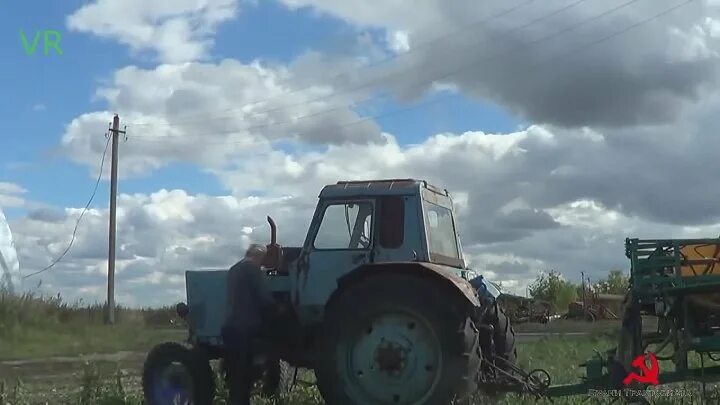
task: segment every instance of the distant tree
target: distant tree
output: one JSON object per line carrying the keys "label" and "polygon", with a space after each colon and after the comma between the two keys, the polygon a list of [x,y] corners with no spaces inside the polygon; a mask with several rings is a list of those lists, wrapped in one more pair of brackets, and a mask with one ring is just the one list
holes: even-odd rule
{"label": "distant tree", "polygon": [[608,276],[608,277],[593,284],[594,291],[605,294],[625,294],[629,285],[629,278],[620,270],[612,270]]}
{"label": "distant tree", "polygon": [[528,288],[530,294],[534,299],[538,299],[550,302],[555,306],[557,310],[562,311],[566,309],[570,303],[577,300],[578,294],[576,285],[564,279],[560,273],[552,270],[548,273],[541,273]]}

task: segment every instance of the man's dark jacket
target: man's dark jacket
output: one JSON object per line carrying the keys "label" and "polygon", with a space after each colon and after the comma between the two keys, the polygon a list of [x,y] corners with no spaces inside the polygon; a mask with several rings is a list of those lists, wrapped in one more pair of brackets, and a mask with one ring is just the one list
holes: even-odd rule
{"label": "man's dark jacket", "polygon": [[274,300],[269,286],[267,277],[259,266],[246,258],[231,267],[227,275],[227,315],[225,325],[234,329],[249,330],[256,330],[260,328],[267,309],[272,307]]}

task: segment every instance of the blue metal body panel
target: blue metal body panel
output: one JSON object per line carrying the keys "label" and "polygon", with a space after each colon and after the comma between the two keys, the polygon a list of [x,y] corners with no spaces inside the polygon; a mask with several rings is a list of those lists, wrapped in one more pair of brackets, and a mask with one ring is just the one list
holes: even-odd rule
{"label": "blue metal body panel", "polygon": [[[417,261],[428,261],[429,258],[425,252],[427,243],[423,225],[417,220],[422,214],[422,207],[417,198],[405,197],[405,232],[404,243],[399,247],[390,249],[377,246],[374,249],[374,261],[380,263],[407,260],[412,259],[414,254],[417,254]],[[374,233],[375,241],[379,236],[379,230]]]}
{"label": "blue metal body panel", "polygon": [[[189,309],[188,317],[193,329],[193,336],[199,341],[214,344],[221,344],[221,328],[226,316],[226,286],[227,270],[198,270],[196,271],[186,271],[186,288],[187,302]],[[268,276],[270,289],[275,293],[289,292],[290,287],[289,277],[284,275]]]}
{"label": "blue metal body panel", "polygon": [[192,329],[193,338],[203,342],[217,344],[221,342],[220,333],[226,312],[226,278],[227,270],[208,270],[204,271],[186,271],[186,285],[187,303],[189,308],[188,319]]}
{"label": "blue metal body panel", "polygon": [[[370,262],[371,249],[318,249],[314,247],[314,241],[321,224],[323,214],[328,206],[332,204],[342,203],[346,199],[325,199],[319,203],[301,255],[299,274],[297,278],[297,303],[296,308],[301,322],[308,324],[322,321],[323,309],[330,296],[337,289],[337,280],[343,275],[355,268]],[[347,202],[362,202],[371,204],[375,212],[375,203],[373,199],[353,198]],[[371,235],[376,230],[376,216],[372,214]]]}

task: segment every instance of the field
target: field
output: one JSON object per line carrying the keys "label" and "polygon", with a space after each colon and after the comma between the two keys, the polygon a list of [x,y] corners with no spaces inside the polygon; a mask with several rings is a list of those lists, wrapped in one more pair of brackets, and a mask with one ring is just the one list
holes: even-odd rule
{"label": "field", "polygon": [[[103,404],[114,405],[142,403],[139,384],[139,375],[146,351],[158,342],[184,339],[184,328],[172,324],[174,311],[170,308],[151,310],[119,310],[117,325],[104,326],[101,306],[66,305],[59,298],[11,297],[0,297],[0,404]],[[618,322],[592,323],[560,321],[546,325],[518,324],[520,366],[526,369],[543,368],[551,374],[554,384],[577,382],[583,371],[577,364],[593,356],[595,349],[602,351],[613,346],[613,332]],[[303,405],[324,403],[313,385],[298,384],[290,397],[278,402]],[[510,394],[501,400],[500,404],[519,404],[535,401],[533,397]],[[587,401],[588,397],[571,397],[553,400],[555,404],[573,404]],[[302,379],[312,382],[312,375],[306,372]],[[687,397],[681,403],[700,403]],[[224,404],[223,395],[218,394],[218,404]],[[655,403],[679,403],[665,400]],[[271,404],[257,399],[257,404]],[[611,403],[593,399],[594,403]],[[687,385],[696,391],[697,386]]]}

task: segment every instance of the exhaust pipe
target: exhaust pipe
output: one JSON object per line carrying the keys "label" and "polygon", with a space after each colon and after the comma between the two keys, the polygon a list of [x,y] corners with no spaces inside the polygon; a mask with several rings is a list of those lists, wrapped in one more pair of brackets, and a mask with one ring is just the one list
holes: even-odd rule
{"label": "exhaust pipe", "polygon": [[270,243],[273,245],[276,244],[277,228],[275,223],[273,219],[269,216],[267,216],[267,220],[270,226],[271,230],[271,239]]}

